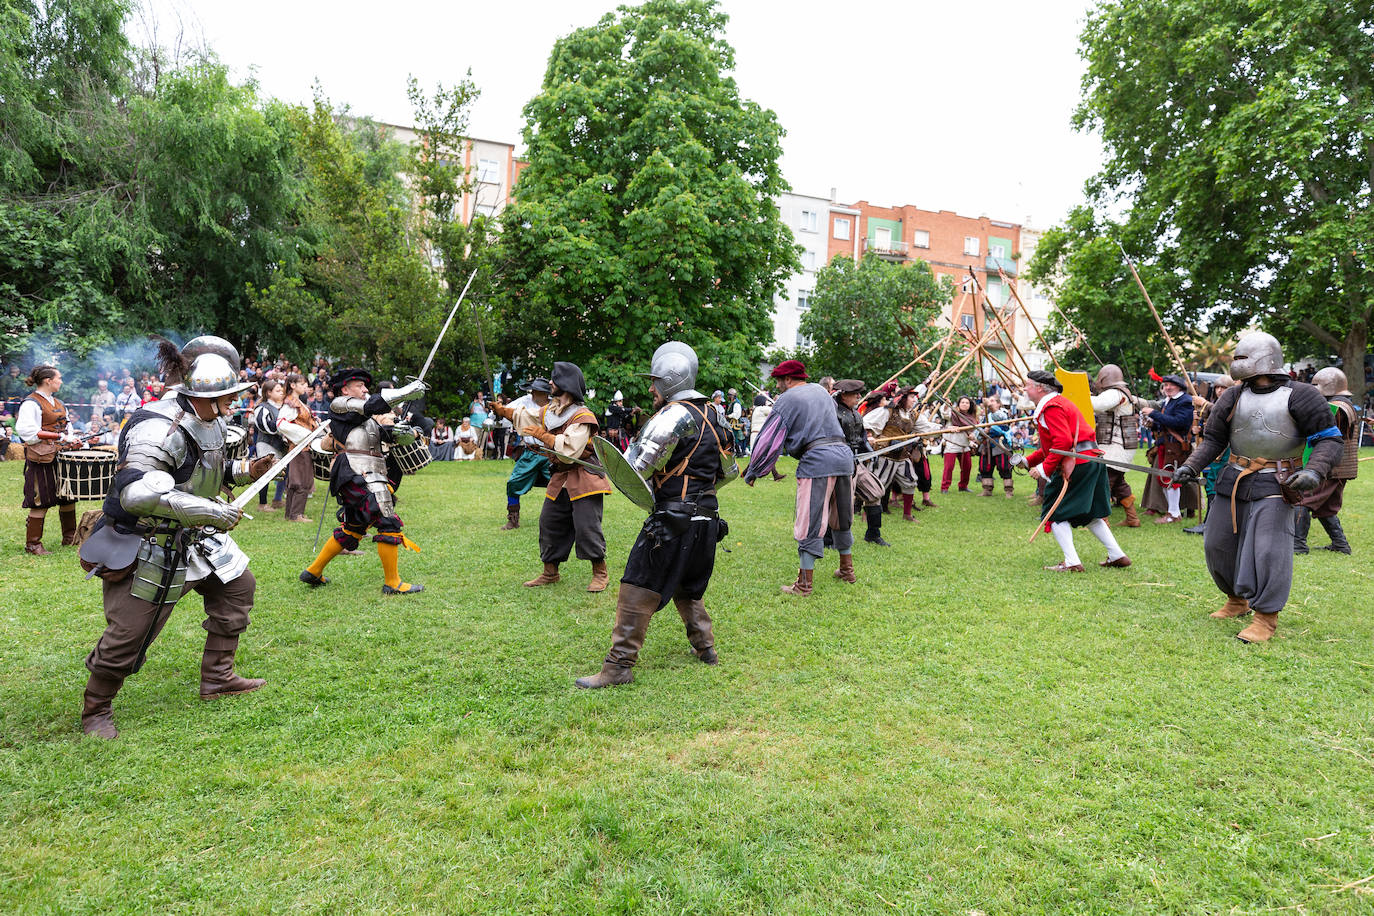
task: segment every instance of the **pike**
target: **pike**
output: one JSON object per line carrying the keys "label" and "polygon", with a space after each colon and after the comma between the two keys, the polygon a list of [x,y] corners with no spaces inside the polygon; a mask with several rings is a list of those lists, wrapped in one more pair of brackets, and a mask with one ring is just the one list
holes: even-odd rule
{"label": "pike", "polygon": [[326,434],[328,430],[327,425],[321,424],[272,465],[268,471],[258,478],[230,503],[236,508],[241,509],[276,477],[280,472],[284,470],[297,455],[310,446],[312,442]]}
{"label": "pike", "polygon": [[985,428],[992,426],[1009,424],[1014,421],[991,421],[986,423],[968,426],[944,428],[902,437],[896,440],[879,438],[871,441],[876,442],[893,442],[883,448],[875,451],[859,454],[855,459],[857,463],[909,445],[916,440],[944,434],[950,432],[961,432]]}
{"label": "pike", "polygon": [[1128,470],[1141,472],[1159,477],[1167,481],[1173,479],[1174,471],[1122,462],[1113,461],[1103,457],[1086,455],[1082,453],[1056,449],[1047,449],[1051,453],[1084,461],[1102,464],[1111,468],[1124,471]]}

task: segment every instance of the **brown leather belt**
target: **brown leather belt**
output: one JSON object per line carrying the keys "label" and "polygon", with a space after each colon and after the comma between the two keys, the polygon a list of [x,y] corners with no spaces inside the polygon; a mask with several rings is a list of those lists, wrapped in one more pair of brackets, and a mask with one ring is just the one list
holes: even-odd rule
{"label": "brown leather belt", "polygon": [[1235,478],[1230,496],[1230,509],[1233,533],[1238,533],[1235,497],[1241,479],[1252,474],[1261,473],[1276,473],[1280,470],[1285,470],[1290,474],[1302,467],[1302,459],[1292,458],[1269,459],[1265,458],[1252,458],[1231,453],[1227,463],[1243,469]]}

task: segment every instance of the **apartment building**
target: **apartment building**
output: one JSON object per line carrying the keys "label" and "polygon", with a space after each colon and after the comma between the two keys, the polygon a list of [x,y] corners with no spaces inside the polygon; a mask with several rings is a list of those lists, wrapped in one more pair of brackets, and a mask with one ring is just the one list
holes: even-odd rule
{"label": "apartment building", "polygon": [[774,197],[782,222],[791,230],[796,243],[802,246],[802,270],[787,279],[783,297],[775,301],[773,346],[789,348],[802,346],[805,342],[799,328],[801,317],[809,308],[809,299],[814,290],[817,271],[827,263],[829,224],[831,202],[829,198],[788,193]]}
{"label": "apartment building", "polygon": [[[463,197],[459,205],[462,222],[470,222],[475,215],[493,216],[500,213],[512,200],[514,184],[527,163],[517,158],[514,144],[469,137],[462,144],[462,163],[469,171],[473,186]],[[400,142],[413,145],[422,141],[413,126],[382,124]]]}

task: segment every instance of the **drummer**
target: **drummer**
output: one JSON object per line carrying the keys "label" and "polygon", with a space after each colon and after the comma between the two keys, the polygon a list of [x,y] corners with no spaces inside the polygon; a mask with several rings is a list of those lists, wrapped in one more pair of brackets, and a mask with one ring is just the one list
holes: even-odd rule
{"label": "drummer", "polygon": [[75,498],[59,495],[59,483],[55,458],[61,446],[75,444],[76,440],[68,428],[67,407],[55,396],[63,381],[60,371],[51,365],[39,365],[32,370],[25,382],[34,390],[20,403],[15,422],[15,437],[24,444],[25,458],[22,508],[28,509],[25,552],[39,556],[50,554],[41,543],[48,508],[58,506],[64,547],[74,544],[76,532]]}

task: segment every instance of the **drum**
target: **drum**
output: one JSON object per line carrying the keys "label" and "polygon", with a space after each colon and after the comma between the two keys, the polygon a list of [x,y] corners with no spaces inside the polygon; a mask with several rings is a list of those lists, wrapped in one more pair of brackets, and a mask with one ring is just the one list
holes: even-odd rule
{"label": "drum", "polygon": [[103,500],[111,487],[119,459],[114,452],[104,449],[75,449],[60,451],[56,457],[59,484],[58,497],[80,500]]}
{"label": "drum", "polygon": [[311,442],[309,449],[313,467],[313,475],[316,480],[328,482],[331,477],[331,472],[335,454],[324,449],[323,444],[319,438]]}
{"label": "drum", "polygon": [[245,428],[233,425],[229,425],[226,429],[225,442],[225,453],[228,460],[238,460],[248,458],[248,434]]}
{"label": "drum", "polygon": [[391,447],[390,454],[405,475],[413,475],[431,462],[432,458],[426,439],[419,435],[408,445]]}

